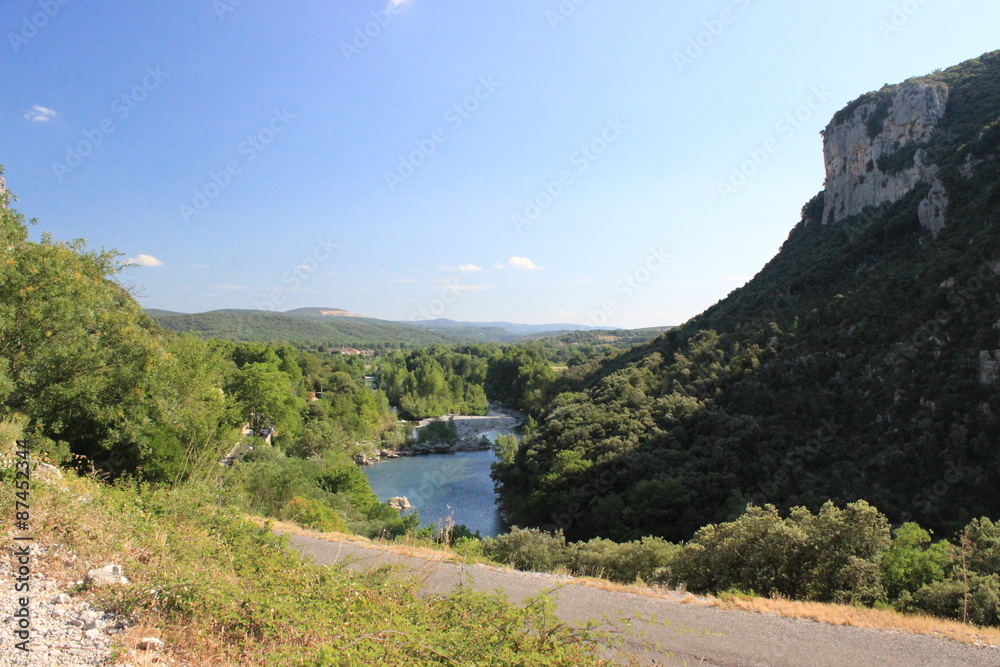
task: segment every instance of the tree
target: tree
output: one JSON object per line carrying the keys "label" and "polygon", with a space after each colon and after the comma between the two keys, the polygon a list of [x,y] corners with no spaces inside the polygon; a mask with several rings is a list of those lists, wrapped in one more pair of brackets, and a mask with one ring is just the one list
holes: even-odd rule
{"label": "tree", "polygon": [[250,363],[238,371],[230,389],[238,407],[239,414],[255,432],[272,425],[275,429],[294,429],[298,423],[301,404],[292,393],[287,375],[268,363]]}

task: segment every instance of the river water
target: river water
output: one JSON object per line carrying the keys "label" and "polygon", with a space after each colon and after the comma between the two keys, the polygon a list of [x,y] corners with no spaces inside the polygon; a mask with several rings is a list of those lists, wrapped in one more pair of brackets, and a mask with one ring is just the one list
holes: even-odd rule
{"label": "river water", "polygon": [[[489,470],[496,457],[492,451],[477,451],[427,455],[385,460],[373,466],[363,466],[363,470],[374,493],[385,503],[391,497],[404,496],[419,514],[421,527],[431,524],[442,525],[442,520],[450,516],[454,524],[463,524],[473,532],[478,531],[482,537],[494,537],[505,530],[500,514]],[[514,433],[510,428],[475,430],[476,435],[483,435],[495,442],[497,435]],[[466,428],[475,428],[472,422]]]}
{"label": "river water", "polygon": [[496,459],[492,451],[429,455],[391,459],[373,466],[365,466],[364,471],[375,494],[384,502],[395,496],[405,496],[420,515],[422,527],[434,523],[441,527],[442,520],[451,514],[455,524],[465,524],[472,532],[479,531],[482,537],[499,535],[504,529],[499,513],[490,475],[490,465]]}

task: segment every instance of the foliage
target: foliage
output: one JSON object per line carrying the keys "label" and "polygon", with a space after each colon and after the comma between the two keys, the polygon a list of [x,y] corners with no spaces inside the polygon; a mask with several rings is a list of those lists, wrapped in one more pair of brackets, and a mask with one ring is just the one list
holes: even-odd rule
{"label": "foliage", "polygon": [[[69,492],[36,483],[32,513],[38,520],[37,541],[61,544],[78,555],[73,575],[112,560],[121,564],[134,584],[127,587],[101,587],[79,592],[96,606],[137,622],[155,622],[160,638],[192,664],[221,663],[246,666],[283,665],[384,664],[431,665],[598,665],[597,648],[609,643],[609,635],[588,627],[574,627],[555,618],[552,604],[542,596],[515,607],[500,595],[477,593],[462,587],[446,596],[422,596],[412,579],[393,575],[386,567],[357,573],[347,566],[319,566],[308,563],[267,527],[258,527],[217,502],[225,497],[209,482],[158,490],[133,485],[104,486],[85,479],[65,479]],[[13,503],[12,485],[1,486],[0,497],[8,506]]]}
{"label": "foliage", "polygon": [[280,515],[282,519],[294,522],[306,527],[325,532],[343,532],[347,531],[345,521],[336,511],[319,501],[295,496],[283,507]]}
{"label": "foliage", "polygon": [[888,594],[891,599],[898,599],[905,593],[914,593],[924,586],[943,579],[950,566],[952,557],[950,544],[945,541],[931,542],[931,534],[915,523],[909,522],[894,530],[894,538],[891,548],[884,554],[882,566]]}
{"label": "foliage", "polygon": [[[573,367],[556,379],[535,429],[523,438],[516,455],[496,467],[495,476],[512,523],[550,530],[561,529],[570,541],[602,537],[628,542],[649,535],[687,541],[702,526],[734,520],[749,502],[788,510],[799,505],[817,512],[825,502],[862,499],[882,509],[894,524],[915,521],[938,534],[952,534],[975,517],[1000,515],[1000,496],[982,491],[1000,486],[1000,451],[992,443],[1000,427],[1000,393],[980,376],[980,358],[997,349],[994,325],[1000,318],[1000,269],[995,252],[1000,221],[1000,124],[1000,55],[999,51],[916,81],[950,87],[948,112],[925,148],[949,194],[948,224],[936,238],[919,224],[918,210],[930,187],[923,183],[900,200],[833,224],[821,224],[822,195],[809,203],[780,251],[752,281],[697,317],[648,343]],[[884,112],[891,88],[865,97],[838,114],[840,121],[869,101]],[[879,112],[868,118],[874,129],[884,121]]]}
{"label": "foliage", "polygon": [[453,444],[458,441],[457,429],[451,420],[434,420],[418,430],[417,441],[421,443],[429,442],[438,443]]}

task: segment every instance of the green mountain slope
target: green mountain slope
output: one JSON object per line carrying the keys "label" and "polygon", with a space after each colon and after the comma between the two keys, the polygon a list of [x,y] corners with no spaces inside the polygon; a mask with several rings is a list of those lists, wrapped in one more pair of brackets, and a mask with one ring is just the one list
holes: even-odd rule
{"label": "green mountain slope", "polygon": [[320,320],[264,311],[240,310],[219,310],[205,313],[191,314],[162,314],[157,311],[146,311],[167,330],[196,333],[203,336],[253,342],[282,341],[303,344],[321,344],[337,346],[407,346],[445,344],[459,342],[456,338],[418,327],[359,317],[339,317]]}
{"label": "green mountain slope", "polygon": [[514,523],[564,529],[570,539],[601,535],[624,540],[650,534],[685,540],[700,525],[732,518],[750,501],[789,506],[869,500],[896,521],[914,519],[941,532],[963,525],[973,516],[1000,514],[1000,309],[1000,54],[995,52],[948,70],[865,95],[837,114],[825,133],[827,181],[824,191],[809,203],[777,256],[747,285],[681,327],[592,369],[572,390],[557,397],[516,454],[497,471],[507,509]]}

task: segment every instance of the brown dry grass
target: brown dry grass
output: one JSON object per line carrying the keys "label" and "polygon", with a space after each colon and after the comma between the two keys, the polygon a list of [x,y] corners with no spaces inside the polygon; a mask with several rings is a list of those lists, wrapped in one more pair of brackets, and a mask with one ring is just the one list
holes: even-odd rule
{"label": "brown dry grass", "polygon": [[[983,628],[935,617],[825,603],[749,597],[719,597],[695,595],[682,591],[642,585],[628,585],[592,577],[575,577],[573,583],[609,591],[657,598],[678,604],[693,604],[713,606],[723,609],[772,614],[788,618],[805,619],[828,624],[896,631],[954,640],[967,644],[1000,646],[1000,628]],[[295,524],[275,521],[270,523],[274,530],[334,541],[347,541],[388,552],[440,562],[467,563],[468,559],[451,551],[432,549],[416,545],[380,543],[359,536],[311,531]],[[265,523],[264,519],[250,518],[260,525]]]}
{"label": "brown dry grass", "polygon": [[983,628],[958,622],[924,615],[904,614],[896,612],[825,603],[746,597],[727,597],[723,598],[710,598],[715,606],[725,609],[731,609],[761,613],[770,613],[785,617],[811,620],[828,624],[896,631],[942,638],[947,638],[964,643],[979,645],[1000,645],[1000,628]]}

